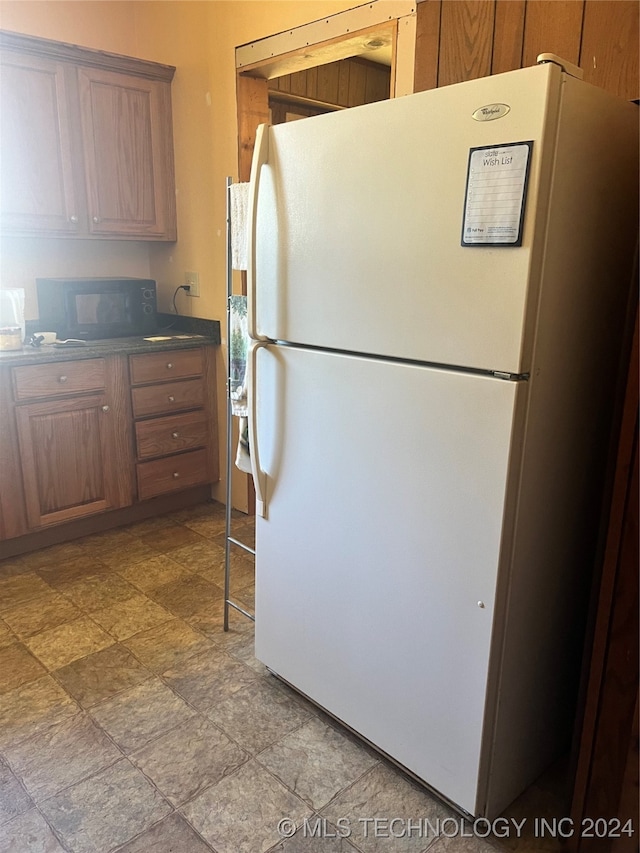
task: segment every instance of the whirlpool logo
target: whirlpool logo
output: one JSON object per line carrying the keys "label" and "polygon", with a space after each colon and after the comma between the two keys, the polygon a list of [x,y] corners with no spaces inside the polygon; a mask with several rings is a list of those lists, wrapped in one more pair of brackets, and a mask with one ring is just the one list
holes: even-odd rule
{"label": "whirlpool logo", "polygon": [[474,111],[472,118],[477,121],[492,121],[503,117],[510,112],[510,106],[505,104],[497,103],[482,106]]}

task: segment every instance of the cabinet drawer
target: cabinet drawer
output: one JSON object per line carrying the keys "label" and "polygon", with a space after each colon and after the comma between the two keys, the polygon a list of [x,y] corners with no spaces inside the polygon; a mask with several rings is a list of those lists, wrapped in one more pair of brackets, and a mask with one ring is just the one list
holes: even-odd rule
{"label": "cabinet drawer", "polygon": [[204,411],[197,411],[181,415],[158,418],[137,423],[135,427],[136,433],[137,454],[139,459],[147,459],[166,455],[205,446],[208,439],[208,423]]}
{"label": "cabinet drawer", "polygon": [[136,385],[185,377],[203,375],[203,353],[202,348],[197,349],[170,351],[133,355],[129,359],[132,385]]}
{"label": "cabinet drawer", "polygon": [[138,495],[139,500],[144,500],[170,492],[209,482],[207,451],[203,449],[153,461],[137,463]]}
{"label": "cabinet drawer", "polygon": [[135,418],[158,414],[165,414],[186,409],[202,407],[205,399],[203,380],[197,379],[131,389],[132,395],[133,413]]}
{"label": "cabinet drawer", "polygon": [[54,362],[12,368],[15,401],[20,401],[79,393],[101,391],[105,389],[105,360],[101,358],[83,360]]}

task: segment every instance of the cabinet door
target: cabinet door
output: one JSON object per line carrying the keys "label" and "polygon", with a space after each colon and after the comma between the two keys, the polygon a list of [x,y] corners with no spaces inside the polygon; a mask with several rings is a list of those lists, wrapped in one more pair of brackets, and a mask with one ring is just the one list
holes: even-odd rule
{"label": "cabinet door", "polygon": [[18,536],[27,532],[25,504],[22,479],[20,472],[18,444],[11,391],[10,371],[6,368],[0,368],[0,541]]}
{"label": "cabinet door", "polygon": [[3,229],[56,233],[77,233],[80,218],[74,186],[71,143],[68,120],[68,104],[64,65],[54,60],[18,54],[8,51],[1,56],[0,95],[2,118],[0,125],[0,178],[2,187],[0,222]]}
{"label": "cabinet door", "polygon": [[27,404],[15,407],[27,508],[28,527],[33,528],[62,522],[114,508],[120,505],[117,460],[114,456],[117,426],[108,394],[104,393],[64,400]]}
{"label": "cabinet door", "polygon": [[170,90],[168,83],[89,67],[79,67],[78,74],[81,119],[89,213],[89,230],[91,234],[133,236],[171,240],[176,239],[175,200],[172,190],[173,160]]}

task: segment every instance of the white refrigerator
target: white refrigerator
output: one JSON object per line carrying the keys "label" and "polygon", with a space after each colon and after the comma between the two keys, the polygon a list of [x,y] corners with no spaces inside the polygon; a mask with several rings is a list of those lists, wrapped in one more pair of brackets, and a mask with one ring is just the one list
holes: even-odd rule
{"label": "white refrigerator", "polygon": [[578,667],[580,605],[592,571],[595,515],[612,395],[624,331],[637,223],[637,108],[576,79],[552,63],[268,128],[258,132],[249,195],[250,444],[257,499],[256,548],[256,655],[266,666],[466,814],[491,817],[501,812],[568,745]]}

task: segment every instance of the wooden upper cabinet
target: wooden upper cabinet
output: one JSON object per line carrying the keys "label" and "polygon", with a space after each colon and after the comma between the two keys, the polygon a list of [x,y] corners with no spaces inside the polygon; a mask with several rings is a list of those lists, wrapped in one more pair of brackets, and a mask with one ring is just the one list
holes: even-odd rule
{"label": "wooden upper cabinet", "polygon": [[176,225],[171,100],[170,88],[174,67],[12,33],[0,32],[2,119],[2,193],[0,199],[0,225],[5,232],[122,239],[176,240]]}
{"label": "wooden upper cabinet", "polygon": [[65,77],[65,64],[53,60],[8,53],[0,56],[0,102],[3,106],[0,127],[1,226],[39,232],[78,233],[80,214],[72,164],[73,159],[68,112],[68,89]]}
{"label": "wooden upper cabinet", "polygon": [[99,69],[80,67],[78,71],[81,122],[88,203],[88,222],[90,232],[95,235],[111,234],[176,239],[172,151],[167,130],[171,113],[168,85],[162,82]]}

